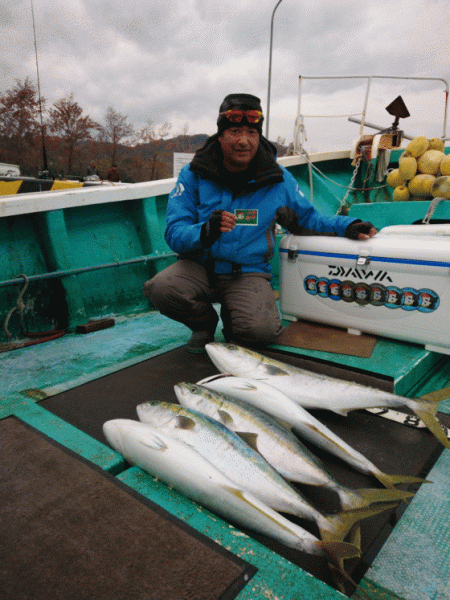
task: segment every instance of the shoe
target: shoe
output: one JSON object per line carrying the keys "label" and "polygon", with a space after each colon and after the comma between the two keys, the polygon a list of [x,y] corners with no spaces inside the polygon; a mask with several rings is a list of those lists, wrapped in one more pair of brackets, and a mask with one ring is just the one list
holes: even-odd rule
{"label": "shoe", "polygon": [[194,331],[191,336],[187,344],[187,348],[190,353],[199,354],[205,352],[205,345],[214,341],[214,334],[209,331],[205,331]]}

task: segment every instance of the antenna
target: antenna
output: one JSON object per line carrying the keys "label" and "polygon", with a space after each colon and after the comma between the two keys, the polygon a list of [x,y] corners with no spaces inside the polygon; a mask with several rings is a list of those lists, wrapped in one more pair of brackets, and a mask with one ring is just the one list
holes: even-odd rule
{"label": "antenna", "polygon": [[36,32],[34,14],[33,4],[33,0],[30,0],[31,4],[31,10],[33,27],[33,31],[35,52],[37,79],[38,93],[39,109],[41,125],[42,135],[43,164],[44,170],[48,171],[47,157],[46,153],[45,140],[45,132],[43,120],[42,108],[42,104],[40,82],[38,61],[38,57],[36,37]]}

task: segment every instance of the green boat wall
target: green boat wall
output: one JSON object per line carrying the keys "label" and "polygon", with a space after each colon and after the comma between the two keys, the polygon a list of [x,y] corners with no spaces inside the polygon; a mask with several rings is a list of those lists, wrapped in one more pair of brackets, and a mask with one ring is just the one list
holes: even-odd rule
{"label": "green boat wall", "polygon": [[[22,326],[33,332],[63,327],[72,332],[76,326],[94,318],[123,315],[114,328],[88,336],[68,335],[54,342],[1,354],[0,418],[17,417],[121,479],[124,483],[259,568],[256,575],[237,597],[241,600],[296,600],[302,598],[337,600],[344,596],[135,467],[129,468],[118,454],[43,408],[38,401],[185,343],[187,332],[173,326],[170,340],[158,340],[162,347],[150,347],[147,330],[155,326],[156,313],[150,313],[142,292],[143,282],[176,259],[163,239],[167,199],[175,179],[161,181],[60,191],[0,196],[0,318],[14,340],[22,337]],[[449,452],[445,450],[429,474],[433,486],[422,486],[360,584],[351,600],[444,600],[450,598],[448,566],[450,542],[448,523]],[[380,340],[370,365],[389,367],[400,393],[418,395],[450,385],[450,366],[446,358],[411,345]],[[298,156],[279,159],[294,175],[303,191],[309,198],[311,177],[314,202],[324,213],[336,214],[354,173],[348,151],[313,157],[319,173]],[[349,215],[373,222],[378,228],[405,222],[405,204],[391,202],[392,189],[384,188],[349,195]],[[408,203],[408,222],[423,219],[430,201]],[[365,172],[376,163],[372,162],[356,175],[354,187],[373,187]],[[437,206],[434,219],[450,219],[449,201]],[[279,268],[277,252],[273,262],[274,284],[277,288]],[[341,364],[353,367],[352,358],[336,355]],[[450,412],[448,399],[441,404],[441,411]],[[10,341],[2,327],[0,343]],[[393,152],[391,158],[393,168],[400,152]]]}
{"label": "green boat wall", "polygon": [[[12,195],[0,197],[0,321],[7,324],[8,337],[2,330],[0,342],[20,337],[24,329],[33,332],[61,329],[71,330],[88,320],[114,314],[123,314],[148,310],[148,304],[142,293],[143,283],[176,259],[164,241],[165,213],[168,195],[175,183],[174,179],[159,181]],[[310,198],[312,185],[314,204],[325,214],[337,213],[354,172],[348,152],[315,154],[313,169],[302,156],[286,157],[279,160],[296,178],[303,192]],[[354,181],[354,187],[376,188],[365,192],[347,194],[348,214],[374,223],[379,228],[405,222],[404,204],[392,202],[392,190],[373,181],[375,162],[360,166]],[[408,223],[424,217],[430,202],[408,202]],[[447,201],[436,208],[435,218],[450,216]],[[279,260],[276,252],[273,263],[273,286],[278,287]],[[395,168],[400,151],[392,151],[391,166]],[[27,289],[21,295],[26,281],[24,276],[29,278]]]}

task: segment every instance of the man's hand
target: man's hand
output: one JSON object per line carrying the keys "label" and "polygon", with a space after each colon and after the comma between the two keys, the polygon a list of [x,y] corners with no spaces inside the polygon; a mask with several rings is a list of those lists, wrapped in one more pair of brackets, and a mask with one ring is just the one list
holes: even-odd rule
{"label": "man's hand", "polygon": [[345,237],[355,240],[364,240],[368,239],[372,237],[377,233],[377,229],[369,222],[364,222],[357,220],[350,224],[347,228],[345,232]]}
{"label": "man's hand", "polygon": [[223,232],[228,232],[235,228],[236,220],[237,220],[235,215],[229,212],[225,211],[221,211],[221,222],[220,231]]}
{"label": "man's hand", "polygon": [[235,227],[236,217],[232,213],[218,209],[216,209],[211,213],[207,222],[203,224],[201,229],[200,240],[205,249],[211,247],[221,234],[222,233],[231,231]]}

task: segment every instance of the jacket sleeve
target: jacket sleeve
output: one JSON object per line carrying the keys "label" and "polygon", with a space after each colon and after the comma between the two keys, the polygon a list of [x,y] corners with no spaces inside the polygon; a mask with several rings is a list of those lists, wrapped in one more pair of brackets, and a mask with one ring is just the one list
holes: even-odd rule
{"label": "jacket sleeve", "polygon": [[203,224],[198,222],[198,189],[197,176],[189,170],[189,166],[185,166],[181,171],[175,187],[170,193],[167,207],[166,220],[165,239],[170,248],[175,252],[181,254],[185,254],[202,249],[200,238],[201,228]]}
{"label": "jacket sleeve", "polygon": [[[285,170],[284,177],[286,185],[288,201],[287,206],[295,213],[296,223],[293,223],[291,215],[291,228],[288,223],[279,223],[290,231],[293,229],[292,233],[296,233],[295,229],[299,227],[302,229],[312,230],[313,232],[333,234],[343,237],[349,224],[356,220],[355,218],[337,215],[324,215],[314,207],[301,191],[297,182],[291,174]],[[291,211],[287,212],[292,215]]]}

